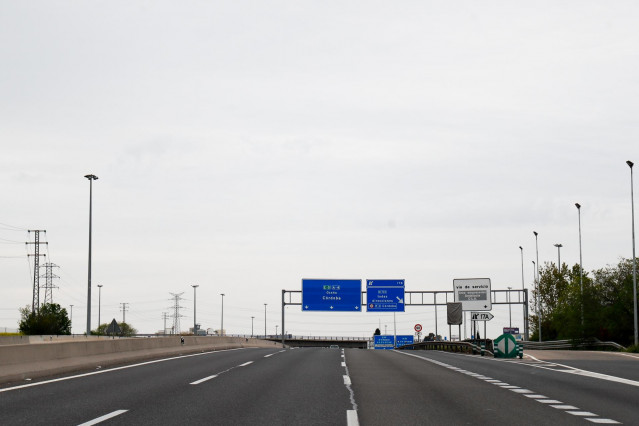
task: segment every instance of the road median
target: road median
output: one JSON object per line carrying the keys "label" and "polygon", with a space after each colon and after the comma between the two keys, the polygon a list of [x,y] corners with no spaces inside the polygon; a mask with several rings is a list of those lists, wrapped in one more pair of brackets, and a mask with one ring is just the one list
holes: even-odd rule
{"label": "road median", "polygon": [[221,350],[256,347],[281,347],[281,344],[253,338],[206,336],[185,336],[183,345],[180,336],[167,337],[103,339],[75,339],[71,341],[54,341],[44,344],[0,345],[0,383],[15,382],[67,373],[105,368],[128,363],[181,355]]}

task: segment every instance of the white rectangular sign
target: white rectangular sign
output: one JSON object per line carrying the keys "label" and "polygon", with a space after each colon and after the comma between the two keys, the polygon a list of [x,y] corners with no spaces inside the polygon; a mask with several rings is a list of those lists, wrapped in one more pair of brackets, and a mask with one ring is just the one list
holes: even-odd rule
{"label": "white rectangular sign", "polygon": [[471,312],[471,318],[470,316],[471,321],[488,321],[494,318],[494,316],[489,312]]}
{"label": "white rectangular sign", "polygon": [[470,279],[454,279],[454,296],[455,302],[462,303],[462,311],[489,311],[492,309],[491,296],[491,282],[489,278],[474,278]]}

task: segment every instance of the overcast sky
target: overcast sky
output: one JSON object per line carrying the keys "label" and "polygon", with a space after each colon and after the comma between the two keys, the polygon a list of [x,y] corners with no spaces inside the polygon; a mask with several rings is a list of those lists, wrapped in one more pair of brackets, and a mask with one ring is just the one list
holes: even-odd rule
{"label": "overcast sky", "polygon": [[[639,3],[628,1],[499,2],[371,1],[0,1],[0,195],[0,327],[17,328],[20,307],[31,304],[33,263],[30,229],[46,230],[47,260],[57,265],[53,301],[73,311],[73,333],[86,331],[89,181],[82,176],[92,173],[100,177],[93,185],[92,327],[97,326],[98,284],[102,284],[101,322],[122,318],[121,302],[129,303],[126,320],[144,334],[163,329],[162,312],[171,313],[171,293],[183,293],[181,327],[185,332],[193,323],[193,284],[197,284],[197,319],[203,328],[220,329],[220,293],[224,293],[224,326],[228,333],[245,334],[264,332],[264,302],[269,334],[281,323],[281,289],[301,290],[301,278],[406,279],[406,290],[452,291],[453,278],[491,277],[493,289],[522,288],[520,244],[524,248],[525,287],[532,288],[536,230],[539,234],[539,262],[557,262],[555,243],[562,243],[561,260],[571,265],[579,262],[578,212],[573,203],[581,203],[583,265],[586,272],[632,257],[630,175],[626,160],[639,161]],[[379,324],[392,330],[392,314],[303,313],[298,305],[287,307],[286,332],[299,335],[369,336]],[[397,333],[410,334],[415,323],[423,323],[425,332],[434,331],[434,308],[410,307],[397,316]],[[493,307],[492,335],[509,323],[507,306]],[[446,335],[445,308],[439,308],[439,333]],[[522,327],[521,307],[513,307],[513,325]]]}

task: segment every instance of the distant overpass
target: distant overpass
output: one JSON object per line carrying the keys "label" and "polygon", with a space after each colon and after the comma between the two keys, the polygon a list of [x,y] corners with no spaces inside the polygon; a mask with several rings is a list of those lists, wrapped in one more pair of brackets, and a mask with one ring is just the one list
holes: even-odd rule
{"label": "distant overpass", "polygon": [[[286,345],[298,347],[328,347],[331,345],[337,345],[341,348],[356,348],[367,349],[371,338],[357,337],[324,336],[300,336],[284,335],[284,341]],[[275,342],[282,342],[282,335],[272,335],[266,337],[266,339]]]}

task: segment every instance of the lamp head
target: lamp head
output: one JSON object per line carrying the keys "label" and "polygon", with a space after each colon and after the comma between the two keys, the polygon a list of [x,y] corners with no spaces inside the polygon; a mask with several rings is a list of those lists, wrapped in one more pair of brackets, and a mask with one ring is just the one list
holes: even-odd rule
{"label": "lamp head", "polygon": [[632,169],[632,168],[634,164],[633,162],[628,160],[627,162],[626,160],[626,164]]}
{"label": "lamp head", "polygon": [[520,250],[523,250],[523,247],[521,246],[519,246]]}
{"label": "lamp head", "polygon": [[538,235],[539,234],[535,231],[533,231],[533,233],[535,236],[536,238]]}
{"label": "lamp head", "polygon": [[84,177],[90,180],[97,180],[98,178],[98,177],[92,174],[88,174],[90,175],[85,175]]}
{"label": "lamp head", "polygon": [[559,243],[560,244],[554,244],[555,247],[559,248],[563,247],[563,245]]}
{"label": "lamp head", "polygon": [[575,205],[579,210],[581,207],[582,206],[578,203],[575,203]]}

